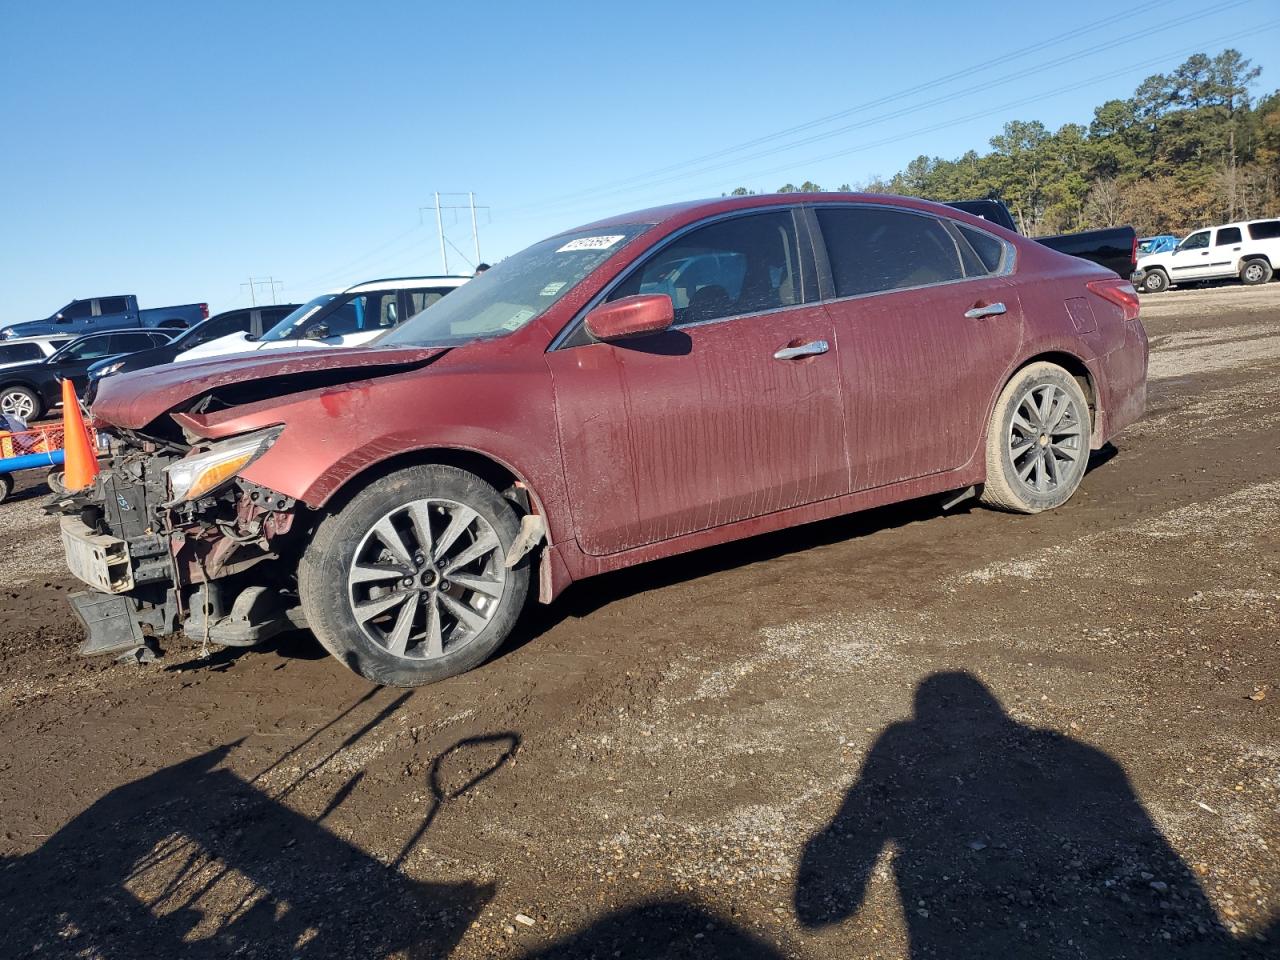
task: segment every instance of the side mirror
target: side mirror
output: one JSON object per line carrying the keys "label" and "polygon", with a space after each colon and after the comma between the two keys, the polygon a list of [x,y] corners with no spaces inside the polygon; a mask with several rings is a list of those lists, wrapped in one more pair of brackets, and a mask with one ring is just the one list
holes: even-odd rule
{"label": "side mirror", "polygon": [[598,340],[607,342],[656,333],[669,329],[674,321],[674,308],[670,297],[665,294],[644,294],[627,297],[596,307],[586,317],[585,324],[589,333]]}
{"label": "side mirror", "polygon": [[55,314],[54,319],[55,323],[60,323],[67,322],[63,314],[60,312]]}

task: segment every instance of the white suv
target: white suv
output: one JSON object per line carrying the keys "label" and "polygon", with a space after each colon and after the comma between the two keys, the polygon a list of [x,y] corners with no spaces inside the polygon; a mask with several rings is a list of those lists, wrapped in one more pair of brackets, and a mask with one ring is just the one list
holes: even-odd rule
{"label": "white suv", "polygon": [[471,278],[456,276],[433,276],[370,281],[349,288],[320,295],[299,307],[258,338],[241,332],[204,343],[177,356],[176,361],[200,360],[261,350],[297,347],[353,346],[370,341],[438,300]]}
{"label": "white suv", "polygon": [[1164,291],[1171,285],[1193,281],[1238,277],[1246,285],[1264,284],[1271,279],[1275,267],[1280,265],[1280,219],[1271,219],[1234,223],[1197,231],[1184,238],[1173,250],[1149,255],[1139,259],[1132,278],[1135,286],[1144,291],[1152,293]]}

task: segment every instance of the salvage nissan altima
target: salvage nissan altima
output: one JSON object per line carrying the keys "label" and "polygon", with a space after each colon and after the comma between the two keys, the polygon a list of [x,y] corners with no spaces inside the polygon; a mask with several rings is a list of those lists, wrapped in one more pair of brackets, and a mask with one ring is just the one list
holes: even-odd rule
{"label": "salvage nissan altima", "polygon": [[1062,505],[1081,484],[1090,455],[1144,410],[1147,344],[1133,287],[1114,274],[951,208],[898,196],[793,194],[689,202],[609,219],[541,241],[502,262],[369,346],[325,351],[281,352],[151,369],[104,381],[92,412],[112,446],[92,487],[55,498],[69,567],[89,588],[71,598],[88,631],[83,652],[140,651],[169,634],[249,646],[287,628],[307,628],[346,666],[379,684],[420,685],[474,668],[516,628],[530,591],[547,604],[575,580],[673,554],[904,499],[975,492],[994,507],[1030,514]]}

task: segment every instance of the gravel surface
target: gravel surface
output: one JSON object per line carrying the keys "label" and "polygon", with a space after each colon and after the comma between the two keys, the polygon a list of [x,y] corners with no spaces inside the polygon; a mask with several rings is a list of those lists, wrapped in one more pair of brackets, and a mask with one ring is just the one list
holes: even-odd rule
{"label": "gravel surface", "polygon": [[31,496],[0,506],[0,912],[6,955],[88,957],[1088,957],[1259,957],[1280,955],[1280,742],[1276,741],[1280,657],[1280,286],[1179,291],[1142,299],[1153,348],[1149,415],[1097,456],[1079,494],[1061,511],[1029,518],[918,501],[649,565],[578,585],[479,671],[415,692],[369,687],[298,634],[254,651],[214,650],[171,640],[160,662],[138,668],[79,658],[55,526]]}

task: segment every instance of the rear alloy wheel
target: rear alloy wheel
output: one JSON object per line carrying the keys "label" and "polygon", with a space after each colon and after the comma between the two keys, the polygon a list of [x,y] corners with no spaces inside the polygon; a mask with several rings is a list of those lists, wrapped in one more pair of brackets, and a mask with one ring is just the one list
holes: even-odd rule
{"label": "rear alloy wheel", "polygon": [[304,556],[298,578],[306,619],[323,645],[354,671],[375,682],[398,686],[418,686],[461,673],[482,663],[507,637],[519,616],[528,591],[528,565],[506,568],[505,556],[520,527],[513,506],[486,482],[458,468],[435,465],[400,470],[368,486],[340,511],[322,522]]}
{"label": "rear alloy wheel", "polygon": [[1005,388],[995,406],[987,438],[987,477],[981,500],[988,505],[1015,512],[1036,513],[1063,505],[1074,493],[1084,475],[1088,463],[1091,420],[1088,405],[1081,386],[1071,374],[1056,364],[1038,361],[1020,370]]}
{"label": "rear alloy wheel", "polygon": [[1142,287],[1145,292],[1154,293],[1163,292],[1167,290],[1169,286],[1169,280],[1168,276],[1162,269],[1154,268],[1144,277]]}
{"label": "rear alloy wheel", "polygon": [[42,405],[37,394],[25,387],[19,386],[9,386],[0,390],[0,412],[8,416],[20,418],[23,422],[29,422],[39,417],[42,412]]}
{"label": "rear alloy wheel", "polygon": [[1240,279],[1244,285],[1259,285],[1267,283],[1272,277],[1272,268],[1267,261],[1260,259],[1253,259],[1245,262],[1241,270]]}

